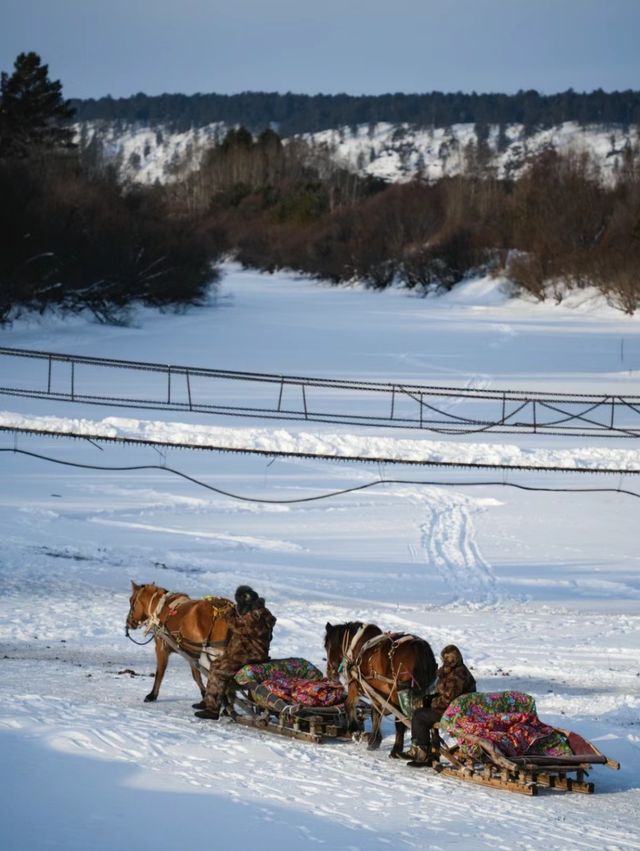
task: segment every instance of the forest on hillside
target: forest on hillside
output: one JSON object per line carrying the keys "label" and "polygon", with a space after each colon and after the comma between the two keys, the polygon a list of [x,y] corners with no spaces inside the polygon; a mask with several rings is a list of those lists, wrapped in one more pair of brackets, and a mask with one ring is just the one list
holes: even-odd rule
{"label": "forest on hillside", "polygon": [[492,168],[482,136],[468,146],[465,172],[430,183],[419,177],[400,185],[358,175],[333,161],[327,149],[296,138],[287,140],[268,127],[259,134],[237,126],[205,152],[199,168],[163,185],[143,186],[123,183],[107,158],[96,157],[91,145],[75,144],[71,128],[74,106],[63,99],[61,82],[49,80],[47,68],[34,52],[18,56],[12,73],[2,73],[0,89],[0,322],[9,321],[22,310],[91,310],[101,322],[124,322],[131,302],[170,307],[203,302],[217,274],[215,264],[226,255],[265,272],[287,267],[336,283],[358,280],[377,290],[396,282],[423,293],[447,289],[474,273],[504,274],[538,299],[562,298],[567,289],[597,286],[615,306],[631,314],[640,306],[640,150],[627,145],[614,181],[603,181],[597,163],[584,154],[545,150],[532,158],[518,179],[499,178]]}
{"label": "forest on hillside", "polygon": [[561,299],[567,289],[596,285],[618,307],[632,314],[640,301],[640,150],[628,147],[614,183],[602,180],[597,162],[584,153],[561,154],[549,149],[534,157],[518,180],[498,178],[478,142],[468,147],[465,173],[432,183],[417,178],[407,183],[390,185],[371,177],[363,178],[337,165],[325,150],[297,140],[285,144],[274,131],[265,131],[256,139],[246,129],[231,130],[223,142],[210,149],[199,170],[164,188],[176,210],[200,217],[205,231],[218,240],[220,251],[230,251],[246,265],[269,271],[287,267],[338,283],[357,279],[378,290],[396,281],[423,293],[448,289],[472,273],[504,274],[538,299]]}
{"label": "forest on hillside", "polygon": [[475,123],[481,131],[489,125],[522,124],[527,132],[569,121],[585,124],[640,125],[640,91],[606,92],[600,89],[589,93],[580,93],[570,90],[547,96],[534,90],[521,91],[513,95],[465,93],[391,94],[368,96],[248,92],[232,95],[214,94],[168,94],[149,96],[141,93],[125,98],[106,97],[71,101],[78,121],[100,120],[168,127],[172,130],[181,131],[217,122],[243,126],[256,134],[266,128],[276,129],[283,137],[346,126],[371,125],[381,122],[413,124],[422,127],[445,127],[460,123]]}

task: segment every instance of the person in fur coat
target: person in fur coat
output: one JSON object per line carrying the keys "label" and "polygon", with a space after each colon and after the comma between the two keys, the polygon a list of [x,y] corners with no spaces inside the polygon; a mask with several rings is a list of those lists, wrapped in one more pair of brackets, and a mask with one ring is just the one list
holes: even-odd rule
{"label": "person in fur coat", "polygon": [[437,671],[436,694],[425,700],[429,705],[416,710],[412,717],[412,745],[408,755],[412,761],[408,763],[411,768],[430,764],[430,742],[432,726],[439,720],[452,701],[459,696],[476,691],[476,681],[464,662],[460,651],[456,645],[448,645],[441,652],[442,665]]}
{"label": "person in fur coat", "polygon": [[249,586],[243,585],[238,587],[235,593],[236,609],[237,614],[228,643],[222,655],[215,659],[210,666],[203,703],[193,705],[199,710],[194,713],[197,717],[217,720],[228,689],[236,672],[246,664],[263,662],[269,660],[269,650],[276,619],[265,606],[265,601]]}

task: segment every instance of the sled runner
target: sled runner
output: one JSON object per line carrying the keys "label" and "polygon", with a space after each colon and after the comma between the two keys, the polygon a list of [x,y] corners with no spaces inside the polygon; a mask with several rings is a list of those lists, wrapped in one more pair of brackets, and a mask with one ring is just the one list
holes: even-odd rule
{"label": "sled runner", "polygon": [[[509,691],[496,693],[474,693],[461,696],[448,707],[433,733],[430,767],[438,773],[474,783],[528,795],[536,795],[541,787],[590,794],[594,792],[594,783],[584,780],[593,765],[600,764],[619,770],[620,764],[601,753],[596,746],[576,733],[544,724],[537,716],[534,697],[518,692]],[[454,739],[455,744],[446,744],[441,734]]]}

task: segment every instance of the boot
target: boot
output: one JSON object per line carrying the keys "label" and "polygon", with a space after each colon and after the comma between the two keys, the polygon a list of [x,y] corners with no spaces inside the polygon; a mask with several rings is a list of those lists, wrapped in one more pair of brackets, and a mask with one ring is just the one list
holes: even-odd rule
{"label": "boot", "polygon": [[412,742],[408,750],[397,753],[398,758],[403,759],[409,761],[415,760],[417,756],[417,751],[418,745],[414,742]]}
{"label": "boot", "polygon": [[412,760],[408,763],[408,767],[415,768],[430,767],[432,761],[430,752],[428,749],[416,744],[413,744],[410,753],[412,756]]}
{"label": "boot", "polygon": [[199,702],[192,704],[192,709],[202,710],[206,709],[206,704],[204,700],[199,701]]}
{"label": "boot", "polygon": [[205,708],[204,710],[195,711],[194,715],[199,718],[214,720],[219,720],[219,714],[217,711],[213,711]]}

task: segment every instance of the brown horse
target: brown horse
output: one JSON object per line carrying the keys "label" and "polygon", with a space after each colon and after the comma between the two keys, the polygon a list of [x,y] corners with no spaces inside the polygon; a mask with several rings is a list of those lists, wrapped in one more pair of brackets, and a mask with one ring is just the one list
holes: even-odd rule
{"label": "brown horse", "polygon": [[170,592],[163,588],[153,584],[138,585],[131,581],[130,609],[126,622],[126,635],[130,629],[136,629],[144,624],[149,632],[155,632],[156,668],[153,689],[144,699],[147,703],[156,700],[166,669],[170,654],[175,651],[161,636],[162,632],[167,633],[179,649],[193,658],[192,675],[203,697],[205,689],[200,673],[195,666],[203,655],[204,667],[208,668],[209,659],[221,653],[228,640],[230,629],[236,617],[236,607],[232,601],[221,597],[207,597],[194,600],[183,594]]}
{"label": "brown horse", "polygon": [[376,625],[351,622],[340,625],[326,624],[325,641],[328,679],[335,679],[340,676],[348,689],[346,705],[351,731],[358,728],[355,711],[360,694],[370,699],[372,710],[372,730],[368,738],[368,749],[376,749],[381,743],[380,726],[383,714],[394,714],[396,737],[390,756],[397,757],[403,752],[405,726],[410,726],[410,720],[400,709],[398,691],[409,688],[425,691],[436,681],[437,664],[430,645],[424,639],[405,633],[383,633]]}

